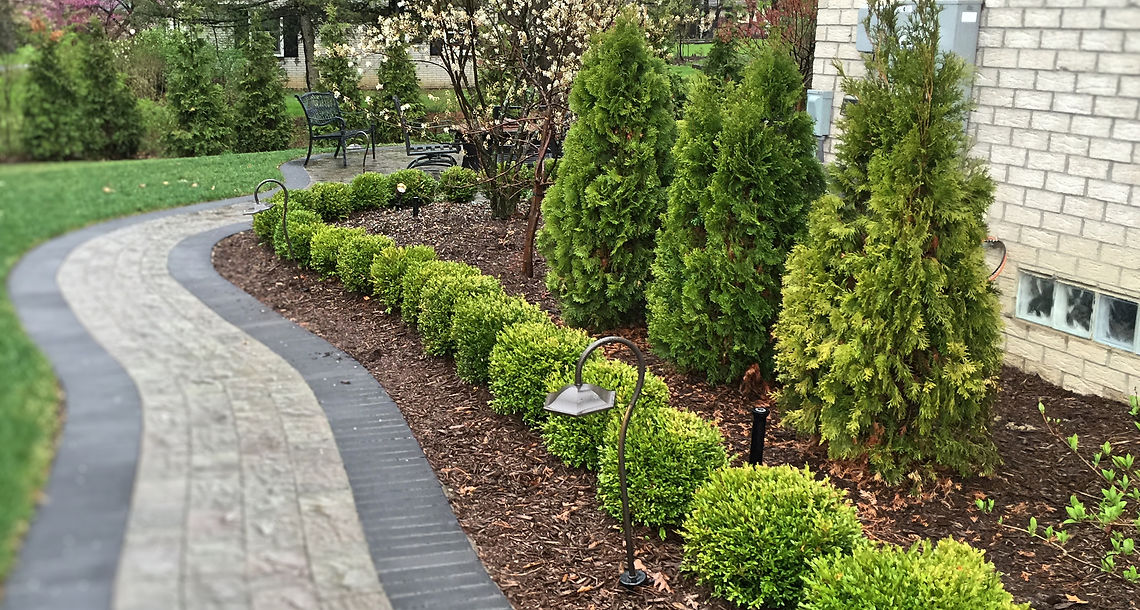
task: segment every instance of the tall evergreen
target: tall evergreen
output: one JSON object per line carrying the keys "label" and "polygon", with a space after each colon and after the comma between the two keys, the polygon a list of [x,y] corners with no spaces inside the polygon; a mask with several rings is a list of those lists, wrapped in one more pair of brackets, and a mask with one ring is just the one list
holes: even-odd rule
{"label": "tall evergreen", "polygon": [[775,330],[786,420],[799,431],[820,435],[834,458],[868,457],[871,467],[891,481],[930,465],[945,465],[963,473],[991,471],[999,459],[990,436],[991,406],[1001,359],[999,312],[995,293],[987,279],[981,243],[986,233],[984,217],[993,199],[993,185],[983,165],[966,157],[967,141],[963,128],[970,106],[962,91],[970,72],[960,57],[938,52],[938,7],[934,0],[919,0],[912,16],[902,24],[889,1],[871,0],[875,53],[867,59],[865,80],[843,76],[844,91],[858,100],[840,126],[844,134],[833,175],[833,194],[819,199],[810,218],[810,238],[789,257],[782,314]]}
{"label": "tall evergreen", "polygon": [[360,76],[356,64],[356,50],[350,46],[350,24],[339,20],[336,5],[331,3],[326,6],[326,20],[319,30],[322,49],[316,61],[320,77],[319,90],[333,93],[337,98],[341,111],[347,113],[358,113],[364,108],[364,95],[360,88]]}
{"label": "tall evergreen", "polygon": [[21,132],[25,149],[31,158],[37,160],[59,160],[79,158],[83,155],[86,129],[76,76],[61,58],[61,40],[72,40],[55,33],[39,33],[37,43],[37,52],[28,65]]}
{"label": "tall evergreen", "polygon": [[214,83],[215,63],[212,51],[199,31],[177,33],[167,75],[167,102],[176,119],[177,127],[166,136],[165,144],[177,156],[193,156],[214,155],[229,151],[233,135],[232,125],[222,88]]}
{"label": "tall evergreen", "polygon": [[547,287],[559,298],[564,318],[572,324],[605,327],[628,321],[642,312],[657,227],[666,202],[666,189],[672,170],[670,149],[677,135],[665,63],[650,51],[645,35],[632,13],[625,13],[611,30],[594,37],[585,55],[570,96],[570,105],[577,118],[567,135],[557,177],[542,203],[545,224],[537,242],[548,263]]}
{"label": "tall evergreen", "polygon": [[[286,149],[291,139],[292,127],[288,117],[285,101],[285,75],[274,55],[276,41],[272,35],[259,26],[251,29],[247,40],[243,41],[241,49],[244,61],[238,86],[238,97],[235,120],[235,149],[239,152],[256,152]],[[251,22],[257,26],[262,22],[256,17]]]}
{"label": "tall evergreen", "polygon": [[91,20],[83,36],[84,52],[80,73],[80,88],[88,129],[85,142],[86,158],[101,158],[120,159],[133,157],[137,153],[142,136],[142,121],[136,98],[116,64],[112,47],[105,34],[103,25],[96,20]]}
{"label": "tall evergreen", "polygon": [[407,120],[412,123],[420,123],[425,113],[423,104],[420,98],[420,87],[415,66],[401,41],[389,46],[384,53],[384,61],[378,66],[377,75],[380,91],[374,98],[374,112],[378,118],[378,141],[391,142],[401,141],[403,135],[392,99],[396,95],[405,107],[404,114]]}
{"label": "tall evergreen", "polygon": [[649,336],[655,350],[685,369],[701,371],[714,383],[738,378],[755,362],[766,372],[772,371],[771,329],[779,306],[781,277],[788,252],[805,231],[809,204],[824,191],[824,176],[816,156],[810,116],[795,109],[803,87],[796,66],[786,53],[765,45],[745,70],[740,84],[700,81],[686,117],[686,124],[676,147],[677,175],[671,188],[668,212],[659,238],[649,294]]}

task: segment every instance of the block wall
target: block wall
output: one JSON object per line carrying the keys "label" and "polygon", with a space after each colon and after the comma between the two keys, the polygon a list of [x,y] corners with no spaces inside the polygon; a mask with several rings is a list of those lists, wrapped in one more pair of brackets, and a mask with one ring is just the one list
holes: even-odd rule
{"label": "block wall", "polygon": [[[415,64],[421,87],[428,89],[450,88],[451,84],[446,72],[436,64],[430,55],[428,45],[412,45],[408,50],[410,57]],[[279,60],[286,73],[288,89],[306,90],[305,75],[305,56],[303,44],[298,43],[298,58],[280,58]],[[360,59],[360,67],[364,70],[361,81],[362,88],[371,89],[377,85],[376,68],[379,63],[380,55],[366,52]],[[319,39],[316,44],[319,53],[320,45]]]}

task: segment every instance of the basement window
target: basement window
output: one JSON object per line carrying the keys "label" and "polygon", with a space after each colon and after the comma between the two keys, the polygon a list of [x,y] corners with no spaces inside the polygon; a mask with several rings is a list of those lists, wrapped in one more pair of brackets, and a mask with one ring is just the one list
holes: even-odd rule
{"label": "basement window", "polygon": [[1137,325],[1138,303],[1105,295],[1101,295],[1100,300],[1097,327],[1096,340],[1122,349],[1135,350],[1137,345],[1137,339],[1136,335]]}
{"label": "basement window", "polygon": [[1090,289],[1066,283],[1055,278],[1022,273],[1019,279],[1015,311],[1018,318],[1053,328],[1079,337],[1088,338],[1109,346],[1134,352],[1140,352],[1140,304],[1133,300],[1100,293]]}

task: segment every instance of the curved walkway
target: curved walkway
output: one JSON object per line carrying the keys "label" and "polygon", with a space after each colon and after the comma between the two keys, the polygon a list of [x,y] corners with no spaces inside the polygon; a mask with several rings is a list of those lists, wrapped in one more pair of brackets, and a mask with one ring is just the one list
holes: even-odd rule
{"label": "curved walkway", "polygon": [[[54,361],[66,393],[67,418],[46,496],[7,584],[5,608],[347,608],[510,608],[479,562],[399,411],[371,376],[345,354],[264,308],[215,273],[209,255],[218,239],[248,227],[248,197],[120,220],[66,236],[29,254],[10,278],[13,300],[30,332]],[[308,181],[293,163],[283,168],[292,187]]]}

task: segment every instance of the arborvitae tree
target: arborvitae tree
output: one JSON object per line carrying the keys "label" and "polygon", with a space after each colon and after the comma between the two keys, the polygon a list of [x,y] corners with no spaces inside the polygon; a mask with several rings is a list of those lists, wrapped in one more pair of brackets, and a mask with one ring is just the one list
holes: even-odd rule
{"label": "arborvitae tree", "polygon": [[739,42],[729,33],[718,33],[715,37],[705,63],[704,71],[716,84],[723,84],[729,81],[737,81],[741,78],[745,65],[745,61],[742,55]]}
{"label": "arborvitae tree", "polygon": [[607,32],[599,35],[591,42],[573,86],[569,105],[578,118],[567,135],[557,178],[545,196],[542,207],[546,222],[537,242],[549,265],[547,285],[560,301],[564,318],[572,324],[608,327],[628,320],[642,313],[655,233],[666,202],[666,189],[672,170],[670,149],[677,134],[665,64],[649,50],[644,33],[628,12]]}
{"label": "arborvitae tree", "polygon": [[408,54],[404,44],[398,42],[388,47],[384,54],[384,58],[377,71],[378,82],[380,89],[377,95],[373,97],[373,111],[378,119],[377,130],[378,141],[389,142],[401,141],[403,137],[398,117],[393,104],[392,96],[397,96],[405,107],[404,114],[407,120],[414,123],[421,122],[424,115],[424,107],[420,97],[420,87],[415,66]]}
{"label": "arborvitae tree", "polygon": [[741,84],[726,83],[723,92],[706,80],[701,80],[676,149],[677,175],[670,190],[669,208],[658,242],[653,281],[649,291],[649,336],[655,350],[685,369],[701,371],[714,383],[739,378],[749,366],[757,362],[766,374],[772,370],[771,328],[779,306],[781,277],[788,252],[804,232],[810,203],[824,191],[824,176],[816,156],[811,117],[795,110],[803,86],[795,65],[787,53],[764,46],[746,69]]}
{"label": "arborvitae tree", "polygon": [[89,23],[83,36],[85,50],[80,71],[82,102],[87,121],[88,135],[84,144],[87,158],[101,158],[120,159],[133,157],[137,153],[142,136],[142,123],[136,97],[126,83],[124,75],[118,70],[112,47],[105,34],[102,24],[95,20]]}
{"label": "arborvitae tree", "polygon": [[326,21],[320,28],[319,32],[322,49],[316,61],[320,77],[319,90],[332,92],[337,99],[342,113],[358,113],[364,108],[364,95],[360,88],[360,75],[356,66],[356,51],[350,47],[349,40],[350,24],[338,20],[336,5],[331,3],[326,8]]}
{"label": "arborvitae tree", "polygon": [[77,81],[73,71],[66,66],[60,55],[61,40],[70,40],[52,32],[39,35],[37,53],[28,66],[21,132],[25,149],[31,158],[37,160],[59,160],[82,157],[86,132],[84,109],[80,102]]}
{"label": "arborvitae tree", "polygon": [[167,76],[167,101],[176,118],[177,126],[166,138],[166,146],[177,156],[193,156],[214,155],[229,151],[233,135],[228,109],[222,88],[214,82],[214,57],[204,38],[196,31],[177,34]]}
{"label": "arborvitae tree", "polygon": [[[288,118],[285,100],[285,75],[274,55],[276,44],[274,37],[260,27],[254,27],[241,47],[244,62],[238,86],[238,98],[235,120],[235,147],[238,152],[255,152],[280,150],[288,146],[291,138],[292,126]],[[260,18],[253,18],[252,23],[258,26],[261,22]]]}
{"label": "arborvitae tree", "polygon": [[867,457],[873,469],[892,481],[933,463],[965,473],[990,471],[999,460],[989,433],[991,403],[1001,360],[998,304],[984,267],[981,243],[986,233],[984,217],[993,199],[993,184],[982,165],[966,157],[967,140],[962,126],[970,107],[962,92],[969,69],[960,57],[938,52],[938,7],[934,0],[920,0],[906,25],[899,22],[888,0],[871,1],[876,53],[867,60],[867,79],[844,78],[844,91],[858,100],[841,126],[844,136],[834,174],[835,194],[820,199],[810,218],[810,238],[789,257],[783,309],[775,331],[786,421],[801,432],[819,434],[834,458]]}

